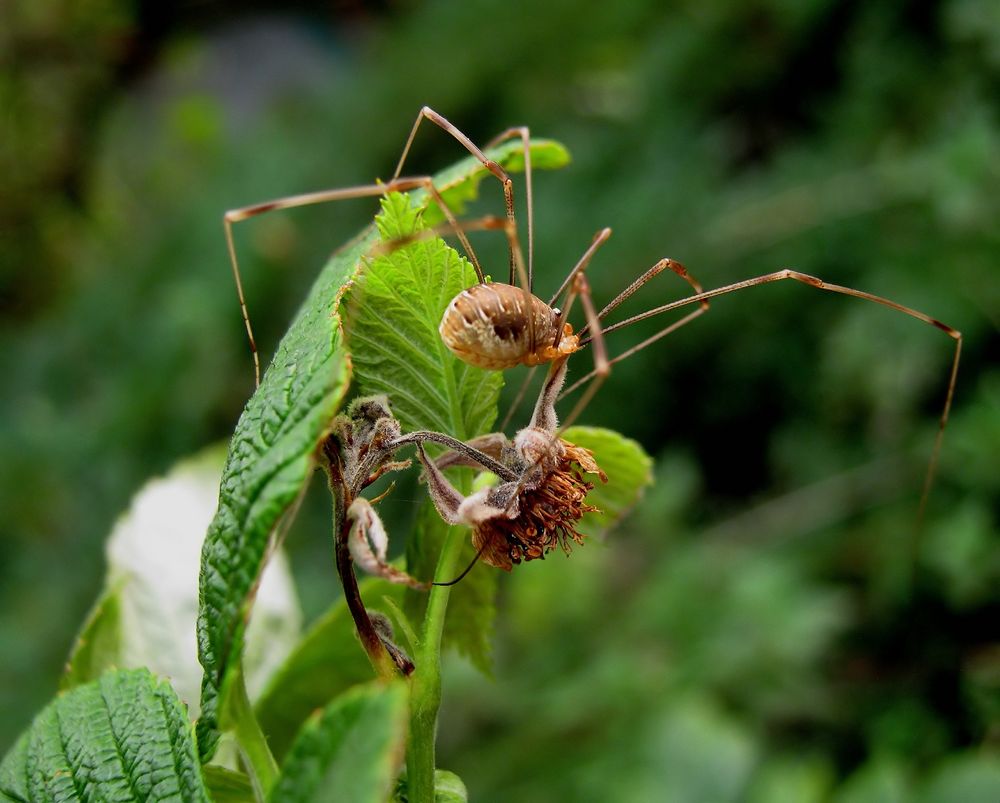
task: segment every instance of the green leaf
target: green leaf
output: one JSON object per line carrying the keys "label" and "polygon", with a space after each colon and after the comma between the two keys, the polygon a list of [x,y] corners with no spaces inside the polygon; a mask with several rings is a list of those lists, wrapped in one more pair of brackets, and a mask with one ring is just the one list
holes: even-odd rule
{"label": "green leaf", "polygon": [[303,727],[291,748],[270,798],[273,803],[315,803],[343,801],[380,803],[387,798],[403,755],[407,723],[407,686],[401,681],[387,686],[374,684],[353,689],[335,700]]}
{"label": "green leaf", "polygon": [[573,425],[562,434],[567,441],[591,450],[598,464],[608,477],[608,483],[602,483],[598,478],[590,477],[595,483],[595,488],[587,495],[587,503],[599,507],[600,513],[589,513],[584,516],[578,529],[586,535],[598,535],[612,527],[626,515],[641,497],[645,487],[652,484],[652,459],[636,441],[626,438],[613,430]]}
{"label": "green leaf", "polygon": [[[127,512],[118,519],[106,545],[107,565],[106,588],[79,635],[61,684],[66,689],[95,679],[110,668],[145,668],[169,678],[182,700],[193,702],[196,709],[202,674],[191,635],[195,628],[198,600],[197,571],[202,541],[216,507],[224,450],[215,446],[178,463],[166,475],[147,482],[134,497]],[[257,594],[257,611],[248,633],[249,650],[245,668],[250,688],[258,690],[299,639],[301,616],[286,559],[280,553],[272,558]]]}
{"label": "green leaf", "polygon": [[[361,394],[386,393],[394,412],[405,430],[428,429],[444,432],[464,441],[487,430],[496,418],[497,397],[503,382],[501,373],[473,367],[455,358],[437,333],[441,318],[450,301],[463,290],[478,282],[472,265],[438,237],[409,244],[372,260],[346,296],[351,310],[348,333],[357,383]],[[382,200],[382,213],[375,219],[383,241],[387,243],[423,230],[422,213],[406,194],[392,193]]]}
{"label": "green leaf", "polygon": [[60,689],[66,690],[98,678],[104,672],[113,667],[122,665],[121,659],[123,651],[121,588],[107,589],[100,597],[87,617],[73,647],[60,683]]}
{"label": "green leaf", "polygon": [[250,778],[242,772],[238,772],[215,765],[207,765],[202,768],[204,781],[213,803],[256,803],[256,799]]}
{"label": "green leaf", "polygon": [[[468,794],[466,786],[459,776],[449,771],[437,769],[434,774],[434,803],[468,803]],[[406,778],[404,774],[398,781],[391,803],[409,803],[409,792]]]}
{"label": "green leaf", "polygon": [[198,657],[204,669],[198,737],[200,753],[206,758],[212,755],[217,741],[218,715],[242,653],[244,634],[254,594],[275,528],[304,488],[315,466],[315,453],[347,391],[350,369],[335,302],[346,282],[356,273],[360,258],[375,240],[374,232],[368,232],[334,255],[322,272],[290,328],[282,340],[257,392],[249,401],[237,426],[223,473],[218,510],[209,529],[202,552],[198,630]]}
{"label": "green leaf", "polygon": [[[350,687],[370,679],[372,675],[371,665],[356,636],[354,623],[342,598],[336,602],[310,629],[273,677],[255,707],[255,712],[273,753],[279,760],[283,757],[303,722],[313,713]],[[384,599],[402,600],[403,586],[378,579],[368,579],[360,583],[360,593],[368,609],[389,612]]]}
{"label": "green leaf", "polygon": [[468,799],[467,788],[459,776],[449,771],[443,770],[435,770],[435,803],[466,803]]}
{"label": "green leaf", "polygon": [[[199,750],[204,758],[211,756],[218,738],[219,716],[243,650],[244,631],[271,540],[283,517],[302,492],[315,466],[315,454],[346,394],[351,374],[351,358],[342,336],[340,295],[358,275],[363,256],[368,253],[379,235],[370,227],[339,251],[324,268],[290,328],[282,340],[257,392],[249,401],[237,425],[223,474],[218,511],[209,529],[202,555],[198,633],[199,659],[205,670],[201,690],[202,715],[198,727]],[[459,416],[470,437],[487,421],[495,419],[495,397],[491,405],[487,381],[459,367],[453,371],[453,385],[444,389],[448,413]],[[464,160],[435,177],[435,183],[457,204],[475,194],[475,186],[485,172],[477,161]],[[442,241],[428,240],[371,261],[366,273],[379,264],[418,267],[433,254],[444,254]],[[565,149],[554,143],[537,144],[539,167],[566,162]],[[520,158],[518,142],[511,142],[489,152],[490,157],[511,167]],[[385,385],[385,372],[368,370],[369,361],[362,356],[358,373],[364,390],[367,375],[383,381],[375,383],[383,393],[395,389]],[[365,321],[378,316],[376,308],[368,302],[348,307],[349,313]],[[406,304],[393,306],[393,319],[384,328],[408,325]],[[468,266],[453,260],[448,263],[456,280],[467,273]],[[477,384],[463,396],[453,391],[467,382]],[[412,193],[418,204],[427,204],[424,192]],[[408,379],[418,385],[424,379],[410,370]],[[444,429],[461,438],[462,427]],[[411,405],[406,412],[416,412],[417,406]],[[418,416],[408,423],[427,420]]]}
{"label": "green leaf", "polygon": [[37,717],[0,765],[0,794],[13,801],[146,800],[186,802],[209,800],[204,786],[186,710],[168,682],[155,678],[147,670],[123,670],[104,674],[99,680],[77,687],[52,701]]}

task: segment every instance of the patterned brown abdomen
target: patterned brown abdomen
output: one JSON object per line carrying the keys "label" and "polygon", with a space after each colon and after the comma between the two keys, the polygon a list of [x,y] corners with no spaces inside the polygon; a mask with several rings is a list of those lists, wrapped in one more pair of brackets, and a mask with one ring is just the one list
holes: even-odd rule
{"label": "patterned brown abdomen", "polygon": [[[537,353],[552,345],[556,338],[556,317],[551,308],[540,299],[516,287],[504,284],[487,283],[474,286],[462,292],[454,298],[445,311],[439,329],[442,339],[451,351],[464,361],[482,368],[497,370],[514,367],[520,364],[537,364],[546,360]],[[534,317],[534,330],[530,329],[526,310],[529,305]]]}

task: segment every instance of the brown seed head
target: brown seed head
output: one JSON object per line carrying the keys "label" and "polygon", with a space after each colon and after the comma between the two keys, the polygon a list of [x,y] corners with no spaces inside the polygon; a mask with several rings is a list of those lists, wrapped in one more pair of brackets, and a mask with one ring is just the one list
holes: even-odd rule
{"label": "brown seed head", "polygon": [[590,451],[560,439],[565,452],[557,465],[536,488],[522,490],[519,500],[519,515],[512,519],[501,516],[489,519],[476,525],[473,531],[473,544],[478,551],[482,549],[482,559],[495,567],[510,571],[513,565],[526,561],[542,558],[558,545],[569,555],[572,541],[582,545],[584,537],[575,527],[586,512],[599,512],[597,508],[584,502],[594,484],[583,479],[582,472],[597,474],[604,483],[608,478],[597,464]]}

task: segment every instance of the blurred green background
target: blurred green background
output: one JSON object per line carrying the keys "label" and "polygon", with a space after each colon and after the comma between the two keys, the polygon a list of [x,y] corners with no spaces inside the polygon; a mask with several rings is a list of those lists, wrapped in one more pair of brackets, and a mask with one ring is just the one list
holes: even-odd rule
{"label": "blurred green background", "polygon": [[[916,307],[962,330],[967,340],[952,413],[923,531],[913,535],[922,479],[943,401],[953,343],[940,331],[885,309],[785,282],[724,297],[700,320],[618,368],[583,418],[639,439],[657,459],[657,481],[638,511],[604,543],[521,569],[503,580],[494,682],[454,660],[446,680],[439,763],[463,776],[474,800],[937,801],[1000,800],[1000,347],[1000,7],[992,0],[579,2],[275,3],[17,0],[0,8],[0,534],[0,753],[53,693],[74,632],[101,585],[104,536],[141,482],[230,431],[251,388],[251,367],[222,239],[221,211],[275,196],[389,177],[419,106],[429,103],[479,143],[517,123],[568,145],[573,165],[535,178],[537,288],[551,291],[602,225],[616,232],[589,271],[598,303],[662,256],[680,259],[707,288],[788,265]],[[362,201],[265,216],[236,229],[251,313],[266,358],[323,258],[370,217],[375,205]],[[321,488],[289,540],[306,614],[316,615],[336,594]],[[420,135],[407,172],[433,171],[463,155],[456,143],[429,126]],[[684,294],[683,285],[665,277],[628,305],[631,312]],[[416,495],[399,492],[384,503],[402,534]],[[656,328],[612,338],[613,354]],[[486,208],[496,210],[501,194],[486,182]]]}

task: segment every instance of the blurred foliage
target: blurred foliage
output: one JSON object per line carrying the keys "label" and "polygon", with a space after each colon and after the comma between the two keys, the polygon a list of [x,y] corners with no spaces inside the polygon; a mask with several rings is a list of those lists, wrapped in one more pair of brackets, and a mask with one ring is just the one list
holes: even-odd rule
{"label": "blurred foliage", "polygon": [[[616,369],[583,421],[618,428],[658,456],[658,482],[628,525],[607,541],[517,571],[504,585],[495,685],[456,662],[446,683],[440,762],[465,780],[472,799],[953,801],[996,800],[1000,782],[1000,538],[1000,371],[997,366],[1000,313],[1000,19],[991,0],[844,0],[590,4],[471,3],[194,6],[46,1],[5,4],[0,32],[0,368],[5,379],[0,411],[0,711],[0,751],[52,694],[74,631],[100,587],[102,540],[135,488],[182,456],[229,433],[250,388],[251,370],[222,240],[221,210],[266,198],[389,176],[418,107],[429,103],[480,143],[514,123],[567,143],[575,161],[567,170],[535,177],[536,253],[540,291],[552,290],[601,225],[615,228],[588,274],[599,302],[665,254],[682,260],[707,288],[788,265],[919,308],[963,331],[966,340],[955,405],[921,537],[913,535],[921,481],[946,387],[951,343],[941,332],[883,308],[785,283],[720,298],[706,316]],[[370,217],[376,205],[363,201],[263,216],[236,229],[249,305],[265,359],[324,257]],[[321,494],[289,538],[307,612],[317,612],[336,592]],[[421,129],[407,172],[431,171],[456,159],[461,149],[441,132]],[[400,487],[381,507],[392,532],[404,532],[419,492]],[[666,276],[629,302],[622,315],[686,292]],[[612,354],[657,329],[654,321],[610,339]]]}

